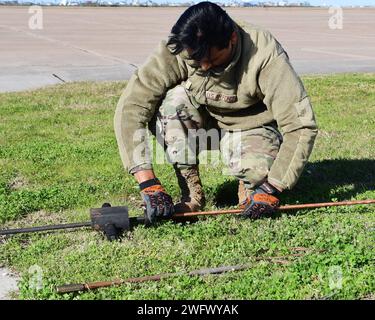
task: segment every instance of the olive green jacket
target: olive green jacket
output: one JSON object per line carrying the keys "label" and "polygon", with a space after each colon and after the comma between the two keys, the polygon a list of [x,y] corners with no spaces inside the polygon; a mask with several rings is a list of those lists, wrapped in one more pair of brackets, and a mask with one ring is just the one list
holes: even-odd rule
{"label": "olive green jacket", "polygon": [[283,138],[283,142],[268,175],[268,181],[283,190],[291,188],[295,185],[312,150],[317,131],[317,127],[309,98],[300,79],[290,64],[288,56],[276,39],[267,31],[253,25],[245,25],[237,28],[237,33],[239,37],[231,63],[223,69],[204,72],[187,57],[185,51],[176,56],[171,53],[165,42],[161,42],[156,52],[135,72],[121,96],[116,109],[114,124],[121,158],[125,168],[130,172],[140,168],[148,169],[152,167],[150,159],[137,163],[132,156],[137,144],[132,137],[137,129],[145,129],[157,111],[158,107],[169,89],[183,82],[187,91],[196,102],[204,105],[211,116],[217,119],[219,127],[227,130],[240,129],[251,129],[276,121]]}

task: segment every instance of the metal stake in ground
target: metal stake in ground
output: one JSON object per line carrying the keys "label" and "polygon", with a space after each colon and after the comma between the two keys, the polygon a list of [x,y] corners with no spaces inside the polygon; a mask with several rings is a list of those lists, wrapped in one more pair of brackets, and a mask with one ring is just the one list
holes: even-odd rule
{"label": "metal stake in ground", "polygon": [[[184,275],[191,276],[199,276],[211,274],[218,274],[226,272],[234,271],[238,271],[250,268],[254,264],[248,263],[246,264],[230,266],[223,266],[212,268],[202,269],[191,271],[187,273],[182,272],[172,273],[167,273],[148,276],[139,277],[123,279],[119,279],[111,281],[92,282],[88,283],[74,284],[70,284],[59,286],[56,289],[58,293],[67,293],[91,290],[95,290],[95,289],[114,286],[121,285],[125,283],[140,283],[150,281],[159,281],[168,278],[180,276]],[[274,263],[284,264],[286,263],[285,259],[292,257],[300,257],[304,255],[303,253],[296,253],[284,256],[274,257],[254,257],[254,260],[258,261],[261,260],[265,260]]]}

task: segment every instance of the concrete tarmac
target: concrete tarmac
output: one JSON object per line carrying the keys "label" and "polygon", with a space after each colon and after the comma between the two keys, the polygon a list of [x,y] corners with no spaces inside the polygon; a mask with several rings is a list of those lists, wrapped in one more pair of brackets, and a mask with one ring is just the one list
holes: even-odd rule
{"label": "concrete tarmac", "polygon": [[[176,7],[162,8],[128,7],[91,8],[77,7],[42,7],[43,19],[43,28],[39,30],[31,29],[28,22],[33,22],[33,13],[29,13],[29,7],[0,7],[0,92],[24,90],[67,81],[96,80],[121,80],[128,79],[138,65],[142,64],[161,39],[166,39],[171,28],[185,8]],[[235,19],[257,24],[271,31],[287,51],[294,67],[301,74],[324,74],[344,72],[375,72],[375,9],[366,8],[350,9],[343,8],[343,29],[330,29],[329,23],[333,19],[327,8],[226,8],[227,12]]]}

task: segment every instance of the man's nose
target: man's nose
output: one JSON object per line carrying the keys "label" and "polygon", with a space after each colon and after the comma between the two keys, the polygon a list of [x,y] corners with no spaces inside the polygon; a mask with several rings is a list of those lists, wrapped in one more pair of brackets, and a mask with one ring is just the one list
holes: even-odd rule
{"label": "man's nose", "polygon": [[200,65],[203,71],[208,71],[212,66],[213,65],[209,62],[201,62],[201,63]]}

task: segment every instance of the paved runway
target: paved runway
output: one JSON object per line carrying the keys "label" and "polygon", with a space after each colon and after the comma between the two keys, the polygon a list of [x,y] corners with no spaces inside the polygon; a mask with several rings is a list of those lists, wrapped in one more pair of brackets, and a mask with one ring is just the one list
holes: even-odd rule
{"label": "paved runway", "polygon": [[[0,7],[0,92],[23,90],[66,81],[85,80],[115,80],[128,79],[138,64],[142,64],[161,39],[165,40],[174,22],[186,8],[123,8],[43,7],[43,30],[33,30],[29,28],[29,19],[33,17],[28,11],[29,7]],[[226,8],[227,12],[235,19],[252,22],[268,29],[277,37],[287,51],[296,70],[301,74],[352,72],[375,72],[375,9],[343,9],[343,29],[329,29],[329,21],[332,16],[327,9],[319,8]]]}

